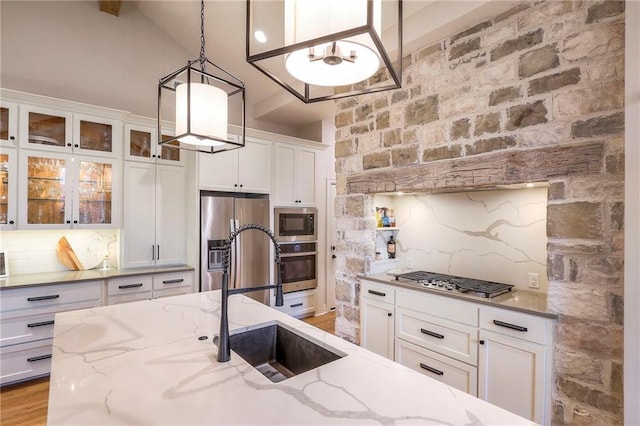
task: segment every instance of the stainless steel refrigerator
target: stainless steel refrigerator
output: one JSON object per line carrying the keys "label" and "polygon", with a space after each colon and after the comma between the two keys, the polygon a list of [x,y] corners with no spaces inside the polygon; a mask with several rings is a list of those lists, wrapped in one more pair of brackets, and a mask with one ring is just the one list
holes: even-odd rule
{"label": "stainless steel refrigerator", "polygon": [[[261,194],[211,192],[202,191],[200,199],[201,211],[201,262],[200,291],[220,289],[222,284],[222,245],[229,237],[232,230],[245,224],[261,224],[269,229],[269,195]],[[271,284],[270,279],[270,265],[273,261],[270,251],[271,241],[263,232],[249,230],[241,233],[232,247],[229,288],[257,287]],[[247,296],[269,305],[269,294],[268,290],[246,293]]]}

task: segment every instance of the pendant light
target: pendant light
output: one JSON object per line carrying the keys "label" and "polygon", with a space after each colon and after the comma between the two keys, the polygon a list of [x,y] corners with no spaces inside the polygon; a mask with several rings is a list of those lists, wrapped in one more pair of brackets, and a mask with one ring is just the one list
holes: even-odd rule
{"label": "pendant light", "polygon": [[315,102],[394,89],[401,87],[402,31],[402,0],[279,0],[275,1],[247,0],[247,20],[246,45],[248,62],[305,103]]}
{"label": "pendant light", "polygon": [[[215,153],[243,147],[245,143],[245,90],[243,82],[223,69],[209,61],[205,56],[204,15],[204,0],[201,0],[200,28],[201,34],[200,58],[188,61],[186,66],[160,79],[158,86],[158,132],[160,145],[201,152]],[[229,115],[240,121],[241,132],[238,138],[228,135],[228,125]],[[175,136],[169,138],[160,136],[163,121],[175,122]]]}

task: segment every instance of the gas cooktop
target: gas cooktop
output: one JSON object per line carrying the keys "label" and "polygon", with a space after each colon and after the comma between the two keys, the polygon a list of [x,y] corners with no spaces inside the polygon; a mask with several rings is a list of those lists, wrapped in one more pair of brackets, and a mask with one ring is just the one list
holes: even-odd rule
{"label": "gas cooktop", "polygon": [[492,298],[512,291],[514,285],[454,276],[424,271],[413,271],[408,273],[396,274],[395,277],[397,281],[407,281],[418,284],[422,287],[440,290],[467,294],[483,298]]}

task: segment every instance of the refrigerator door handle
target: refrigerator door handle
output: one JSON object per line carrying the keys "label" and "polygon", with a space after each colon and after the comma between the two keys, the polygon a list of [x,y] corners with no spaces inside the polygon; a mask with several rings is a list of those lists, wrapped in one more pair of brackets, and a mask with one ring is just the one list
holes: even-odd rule
{"label": "refrigerator door handle", "polygon": [[[240,262],[239,255],[242,251],[241,250],[241,246],[242,236],[241,236],[235,240],[235,252],[234,265],[236,272],[235,280],[238,281],[233,283],[239,287],[244,287],[244,282],[242,274],[244,272],[238,267]],[[236,229],[240,228],[239,220],[234,220]]]}
{"label": "refrigerator door handle", "polygon": [[[237,259],[239,239],[236,239],[233,243],[231,249],[232,265],[229,267],[231,268],[230,275],[230,284],[231,288],[237,288],[238,276],[239,272],[237,266]],[[234,232],[238,227],[238,221],[234,219],[229,219],[229,226],[230,234]]]}

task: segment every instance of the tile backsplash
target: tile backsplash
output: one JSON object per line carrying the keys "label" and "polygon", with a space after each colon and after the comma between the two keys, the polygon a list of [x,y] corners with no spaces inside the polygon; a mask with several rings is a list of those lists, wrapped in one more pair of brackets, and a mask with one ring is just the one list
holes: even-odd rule
{"label": "tile backsplash", "polygon": [[110,268],[117,268],[119,255],[119,230],[70,230],[36,230],[4,231],[0,233],[0,250],[7,252],[9,271],[10,275],[63,271],[68,270],[59,260],[56,253],[56,246],[61,237],[65,236],[71,240],[90,241],[91,247],[87,248],[95,251],[102,256],[108,253],[108,260]]}
{"label": "tile backsplash", "polygon": [[[546,212],[547,208],[547,187],[437,194],[414,194],[398,196],[375,196],[376,206],[393,207],[397,223],[396,242],[396,258],[400,266],[436,272],[514,284],[518,288],[537,291],[528,287],[529,273],[538,274],[539,291],[547,292]],[[377,232],[376,241],[376,250],[386,254],[386,242],[391,231]]]}

